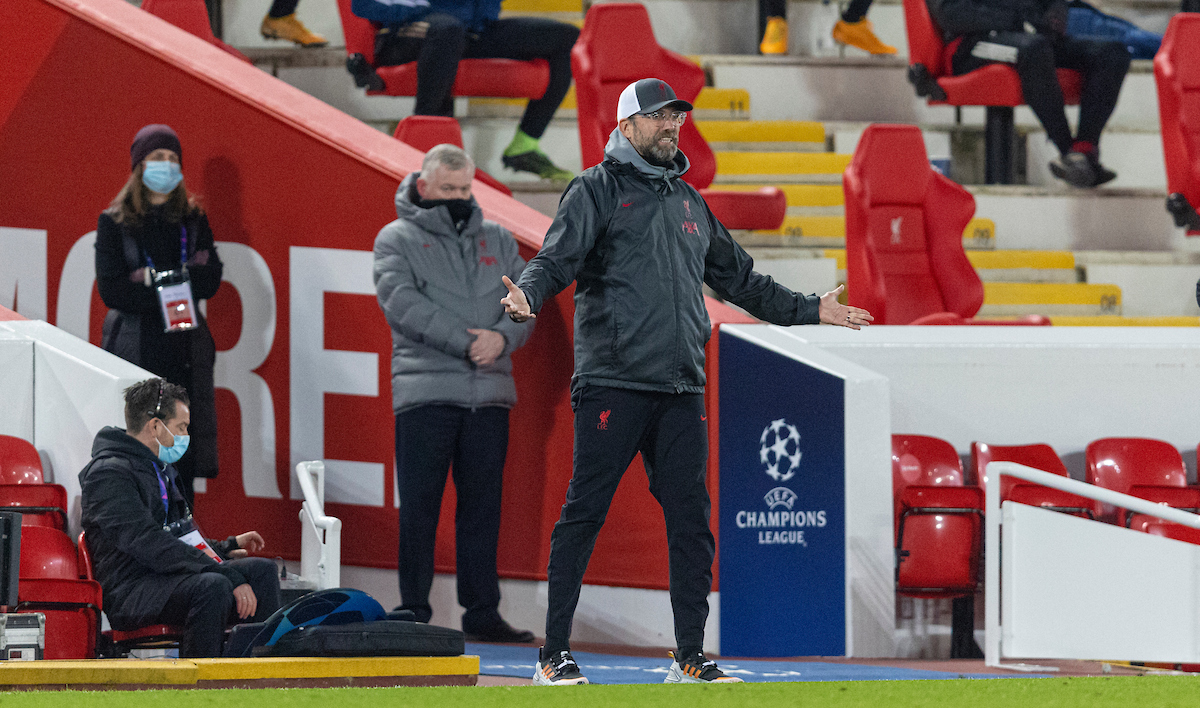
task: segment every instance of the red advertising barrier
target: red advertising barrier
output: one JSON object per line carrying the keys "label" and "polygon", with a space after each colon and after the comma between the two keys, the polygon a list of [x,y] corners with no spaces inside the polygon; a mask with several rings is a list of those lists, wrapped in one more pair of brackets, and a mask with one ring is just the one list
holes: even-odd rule
{"label": "red advertising barrier", "polygon": [[[395,568],[397,531],[388,327],[374,299],[370,254],[377,230],[395,218],[392,199],[399,180],[418,165],[422,154],[121,0],[3,0],[0,11],[0,231],[0,291],[15,281],[19,310],[97,343],[105,309],[95,291],[93,255],[95,220],[128,177],[131,138],[142,125],[166,122],[181,135],[186,184],[203,198],[225,267],[225,282],[207,307],[219,351],[216,374],[222,471],[197,498],[197,513],[210,533],[218,537],[250,528],[261,530],[273,555],[299,556],[299,505],[291,471],[300,460],[326,460],[328,513],[343,519],[343,563]],[[519,402],[513,412],[499,556],[501,575],[514,578],[544,579],[551,533],[571,475],[572,425],[568,388],[572,367],[570,290],[545,306],[531,341],[514,356]],[[625,477],[596,548],[587,582],[622,586],[667,588],[666,547],[661,511],[651,496],[640,459]],[[487,216],[515,232],[526,258],[534,256],[550,220],[477,182],[474,191]],[[453,494],[445,495],[437,552],[438,570],[454,571]],[[713,323],[749,321],[721,304],[709,303]],[[716,449],[710,456],[710,486],[716,496]],[[711,431],[716,431],[716,401],[708,401]],[[0,292],[0,303],[13,304],[14,291]],[[715,379],[715,349],[710,348],[710,381]]]}

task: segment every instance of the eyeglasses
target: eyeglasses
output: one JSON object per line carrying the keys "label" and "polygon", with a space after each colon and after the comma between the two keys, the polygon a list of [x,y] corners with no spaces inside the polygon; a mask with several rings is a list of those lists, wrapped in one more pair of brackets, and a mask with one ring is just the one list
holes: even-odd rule
{"label": "eyeglasses", "polygon": [[669,122],[678,127],[685,123],[687,116],[687,112],[678,112],[668,113],[660,110],[649,113],[642,113],[636,114],[655,122]]}

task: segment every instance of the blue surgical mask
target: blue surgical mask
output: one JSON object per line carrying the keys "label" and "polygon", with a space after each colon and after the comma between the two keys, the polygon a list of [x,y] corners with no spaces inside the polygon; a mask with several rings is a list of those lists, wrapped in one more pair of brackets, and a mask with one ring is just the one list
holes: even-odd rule
{"label": "blue surgical mask", "polygon": [[166,161],[146,161],[144,165],[142,179],[144,185],[152,191],[163,194],[169,194],[178,186],[182,179],[182,175],[180,165],[174,162]]}
{"label": "blue surgical mask", "polygon": [[188,448],[190,440],[190,436],[186,435],[173,435],[173,446],[167,447],[159,443],[158,458],[165,463],[170,464],[176,462],[184,455]]}

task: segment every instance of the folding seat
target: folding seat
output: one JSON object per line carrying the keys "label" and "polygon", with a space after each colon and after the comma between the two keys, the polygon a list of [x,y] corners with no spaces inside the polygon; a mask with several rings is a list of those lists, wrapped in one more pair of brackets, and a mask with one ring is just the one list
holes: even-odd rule
{"label": "folding seat", "polygon": [[[942,33],[930,15],[925,0],[903,0],[909,49],[908,79],[913,85],[918,96],[929,99],[929,105],[986,106],[986,128],[985,181],[989,184],[1009,184],[1013,183],[1014,108],[1024,104],[1023,94],[1015,68],[1002,64],[992,64],[960,76],[952,76]],[[1078,104],[1082,86],[1082,76],[1076,71],[1061,69],[1056,72],[1067,104]]]}
{"label": "folding seat", "polygon": [[45,659],[83,659],[95,657],[102,599],[100,585],[91,579],[81,579],[78,571],[75,546],[64,532],[55,528],[36,526],[22,526],[17,612],[40,612],[46,616]]}
{"label": "folding seat", "polygon": [[[1061,476],[1070,477],[1061,460],[1049,445],[1039,444],[1012,446],[1003,446],[974,442],[971,449],[972,463],[978,485],[983,486],[986,482],[986,465],[994,461],[1013,462]],[[1033,506],[1037,506],[1082,517],[1094,518],[1093,500],[1066,492],[1003,475],[1000,482],[1001,501],[1014,501]]]}
{"label": "folding seat", "polygon": [[[596,3],[588,11],[580,37],[572,50],[572,70],[576,83],[577,110],[583,167],[590,167],[604,161],[604,148],[613,129],[617,126],[616,113],[619,95],[628,84],[644,78],[658,78],[668,83],[679,98],[693,103],[706,82],[703,69],[679,54],[665,49],[656,42],[645,5],[631,3]],[[778,229],[786,214],[786,196],[776,187],[766,187],[754,192],[737,192],[708,189],[716,174],[716,157],[692,120],[687,120],[679,130],[679,147],[689,160],[690,168],[681,178],[699,190],[714,215],[729,229]]]}
{"label": "folding seat", "polygon": [[[1101,487],[1169,506],[1192,511],[1200,510],[1200,489],[1187,486],[1186,471],[1181,455],[1171,444],[1160,440],[1141,438],[1104,438],[1092,442],[1086,447],[1087,481]],[[1094,506],[1097,517],[1130,527],[1147,519],[1142,516],[1095,501]]]}
{"label": "folding seat", "polygon": [[897,592],[906,596],[928,598],[973,596],[978,582],[984,501],[982,489],[965,483],[961,463],[954,448],[945,440],[921,435],[892,435],[893,484],[895,508],[895,537]]}
{"label": "folding seat", "polygon": [[1200,204],[1200,57],[1195,54],[1195,48],[1200,45],[1200,13],[1181,12],[1172,17],[1154,62],[1168,188],[1167,209],[1174,218],[1176,227],[1187,227],[1187,235],[1200,235],[1200,217],[1196,209]]}
{"label": "folding seat", "polygon": [[204,0],[143,0],[140,6],[143,10],[210,43],[231,55],[248,63],[252,62],[247,56],[216,37],[212,30]]}
{"label": "folding seat", "polygon": [[[459,63],[452,94],[456,96],[503,97],[538,99],[543,95],[549,82],[549,64],[544,58],[526,61],[507,59],[462,59]],[[382,90],[367,90],[368,95],[416,96],[417,72],[416,61],[394,66],[374,66],[374,48],[377,28],[372,22],[354,15],[351,9],[351,0],[337,0],[348,57],[352,59],[356,54],[361,56],[368,66],[372,66],[384,85]]]}
{"label": "folding seat", "polygon": [[18,437],[6,435],[0,435],[0,484],[39,484],[44,481],[41,461],[37,450],[30,442]]}
{"label": "folding seat", "polygon": [[[183,636],[184,628],[180,626],[161,624],[157,624],[126,631],[112,629],[104,632],[104,637],[116,650],[116,655],[125,655],[132,649],[152,647],[177,646]],[[81,532],[78,539],[78,563],[82,576],[90,581],[95,582],[92,560],[85,538],[85,534]]]}
{"label": "folding seat", "polygon": [[[439,144],[452,144],[462,149],[463,143],[461,128],[457,120],[451,117],[411,115],[400,121],[394,134],[396,139],[422,152],[427,152],[433,147]],[[480,181],[508,196],[512,196],[512,190],[481,169],[476,168],[475,179]]]}
{"label": "folding seat", "polygon": [[67,527],[66,511],[68,500],[65,488],[57,484],[0,484],[0,511],[15,511],[22,514],[22,525],[27,526],[49,526],[64,532]]}

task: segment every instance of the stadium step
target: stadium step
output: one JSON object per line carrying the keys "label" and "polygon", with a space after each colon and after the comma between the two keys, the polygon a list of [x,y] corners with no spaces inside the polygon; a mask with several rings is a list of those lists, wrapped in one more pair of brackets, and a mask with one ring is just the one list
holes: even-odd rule
{"label": "stadium step", "polygon": [[[966,255],[982,281],[992,283],[1075,283],[1079,281],[1079,274],[1075,266],[1075,256],[1069,252],[967,250]],[[822,249],[823,257],[835,259],[840,283],[845,281],[846,259],[846,249],[832,249]]]}
{"label": "stadium step", "polygon": [[807,152],[824,152],[826,148],[826,136],[824,124],[817,122],[782,121],[714,120],[697,120],[696,125],[712,150],[718,152],[744,150],[752,151]]}
{"label": "stadium step", "polygon": [[977,316],[982,317],[1005,316],[1020,316],[1028,314],[1040,314],[1050,316],[1121,315],[1121,290],[1116,285],[1079,283],[1020,283],[984,282],[984,302]]}

